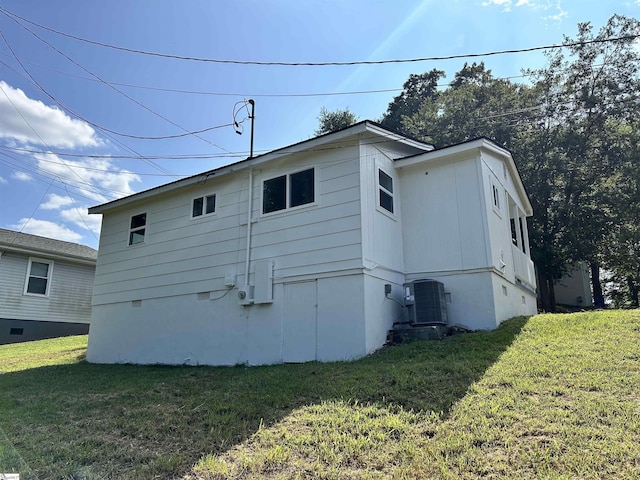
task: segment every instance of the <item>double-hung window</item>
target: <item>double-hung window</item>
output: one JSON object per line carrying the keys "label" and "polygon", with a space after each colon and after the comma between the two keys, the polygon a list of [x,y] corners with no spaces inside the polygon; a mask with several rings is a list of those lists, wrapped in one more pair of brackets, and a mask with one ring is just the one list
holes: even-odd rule
{"label": "double-hung window", "polygon": [[142,214],[135,215],[131,217],[130,225],[129,238],[129,245],[134,245],[144,243],[145,239],[146,227],[146,223],[147,213],[140,213]]}
{"label": "double-hung window", "polygon": [[380,169],[378,171],[379,197],[379,206],[384,209],[391,213],[394,213],[393,185],[393,178]]}
{"label": "double-hung window", "polygon": [[194,218],[215,213],[216,205],[216,194],[199,197],[194,199],[192,205],[192,218]]}
{"label": "double-hung window", "polygon": [[313,203],[315,200],[315,173],[314,168],[269,179],[264,181],[263,186],[263,198],[262,213],[264,214],[283,210]]}
{"label": "double-hung window", "polygon": [[25,284],[25,294],[48,296],[53,265],[53,261],[29,259],[27,277]]}

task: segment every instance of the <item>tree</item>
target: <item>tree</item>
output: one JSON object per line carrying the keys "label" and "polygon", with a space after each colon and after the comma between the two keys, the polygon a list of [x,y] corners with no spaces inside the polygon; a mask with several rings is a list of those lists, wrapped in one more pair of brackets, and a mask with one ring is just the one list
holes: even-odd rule
{"label": "tree", "polygon": [[435,99],[438,95],[437,89],[439,80],[445,76],[445,71],[434,69],[422,74],[411,74],[403,86],[403,92],[399,95],[395,97],[388,107],[381,121],[382,125],[392,130],[407,134],[403,122],[405,117],[411,117],[417,114],[423,102],[427,99]]}
{"label": "tree", "polygon": [[320,135],[333,132],[350,126],[356,123],[357,119],[356,115],[347,108],[343,110],[338,109],[333,111],[329,111],[324,107],[322,107],[318,118],[319,125],[315,132],[315,135]]}

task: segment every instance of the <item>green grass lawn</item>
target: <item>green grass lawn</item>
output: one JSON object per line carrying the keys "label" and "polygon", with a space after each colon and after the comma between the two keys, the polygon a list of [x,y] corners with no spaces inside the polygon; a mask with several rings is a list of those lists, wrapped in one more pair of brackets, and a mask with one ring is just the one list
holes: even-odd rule
{"label": "green grass lawn", "polygon": [[277,478],[567,478],[640,478],[640,311],[612,311],[513,319],[494,331],[453,336],[442,341],[420,342],[385,348],[379,353],[356,362],[230,368],[93,365],[85,363],[86,336],[0,346],[0,472],[21,472],[21,479]]}

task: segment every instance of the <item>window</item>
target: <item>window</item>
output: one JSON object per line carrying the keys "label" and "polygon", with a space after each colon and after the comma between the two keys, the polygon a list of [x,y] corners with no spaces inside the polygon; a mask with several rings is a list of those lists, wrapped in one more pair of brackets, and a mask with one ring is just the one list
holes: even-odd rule
{"label": "window", "polygon": [[378,170],[379,192],[379,205],[384,209],[390,212],[390,213],[394,213],[393,196],[393,181],[392,177],[387,174],[380,169]]}
{"label": "window", "polygon": [[49,261],[29,259],[28,272],[25,288],[25,294],[48,296],[53,263]]}
{"label": "window", "polygon": [[306,170],[265,180],[263,184],[263,206],[262,213],[265,214],[309,204],[315,202],[315,173],[313,168]]}
{"label": "window", "polygon": [[192,205],[192,218],[210,214],[215,213],[216,203],[216,194],[195,198]]}
{"label": "window", "polygon": [[129,239],[129,245],[134,245],[138,244],[143,243],[145,239],[146,223],[146,213],[142,213],[131,217]]}
{"label": "window", "polygon": [[500,210],[500,193],[498,188],[496,185],[492,185],[493,201],[493,206],[499,210]]}

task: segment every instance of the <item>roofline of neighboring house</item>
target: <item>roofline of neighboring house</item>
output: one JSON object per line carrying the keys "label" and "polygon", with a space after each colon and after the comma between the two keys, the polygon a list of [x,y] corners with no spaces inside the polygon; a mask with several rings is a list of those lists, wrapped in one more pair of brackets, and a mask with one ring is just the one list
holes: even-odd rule
{"label": "roofline of neighboring house", "polygon": [[111,209],[121,207],[148,198],[180,188],[197,183],[209,177],[224,175],[251,167],[257,166],[283,156],[307,151],[331,143],[339,145],[340,141],[349,139],[357,135],[369,132],[380,137],[388,139],[388,141],[399,142],[416,149],[428,152],[434,149],[433,145],[420,141],[392,131],[375,122],[368,120],[364,120],[348,127],[293,144],[258,156],[252,157],[169,183],[109,202],[89,208],[89,214],[100,214]]}
{"label": "roofline of neighboring house", "polygon": [[95,267],[97,260],[84,257],[53,252],[45,249],[40,249],[12,244],[0,243],[0,255],[5,252],[19,253],[37,257],[80,264]]}
{"label": "roofline of neighboring house", "polygon": [[399,159],[395,161],[396,166],[401,167],[409,166],[428,161],[434,161],[445,156],[465,153],[471,150],[486,150],[505,158],[509,169],[517,190],[521,196],[524,202],[525,212],[527,216],[533,216],[533,209],[527,193],[518,171],[517,167],[509,150],[500,146],[490,139],[486,137],[480,137],[445,147],[440,148],[427,152],[409,156]]}

